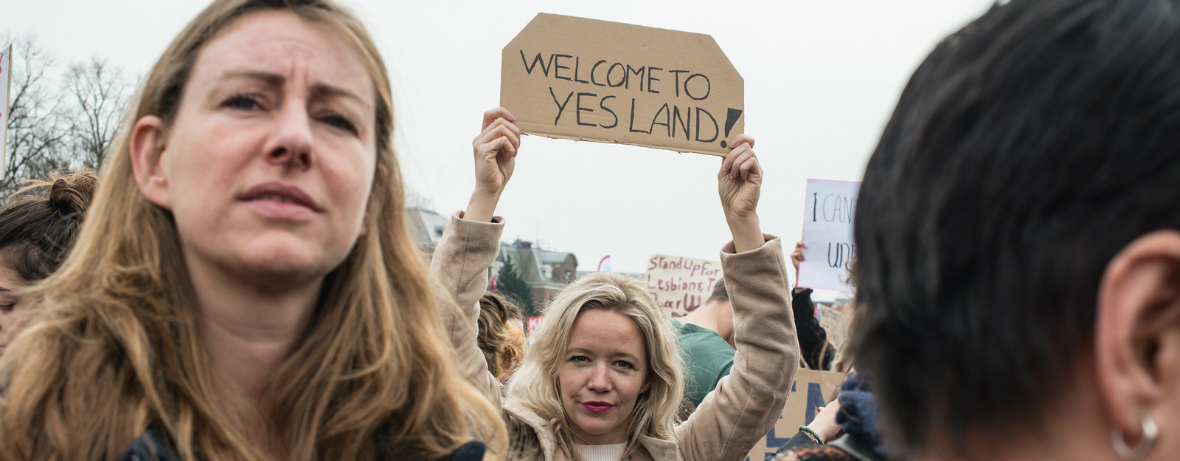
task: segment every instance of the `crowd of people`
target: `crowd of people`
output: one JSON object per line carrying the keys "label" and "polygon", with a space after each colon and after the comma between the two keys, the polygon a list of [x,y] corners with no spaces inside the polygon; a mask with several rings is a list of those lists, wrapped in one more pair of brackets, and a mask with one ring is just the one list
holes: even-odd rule
{"label": "crowd of people", "polygon": [[803,259],[802,241],[789,252],[779,237],[763,233],[757,207],[764,177],[751,136],[736,133],[716,175],[719,198],[732,240],[718,243],[724,276],[702,308],[673,321],[637,279],[601,273],[575,279],[552,300],[537,331],[527,340],[514,302],[486,290],[505,220],[495,212],[522,152],[520,131],[506,108],[488,110],[473,144],[475,187],[466,210],[454,213],[428,265],[417,252],[404,225],[405,196],[392,141],[393,111],[390,82],[382,57],[359,18],[330,0],[215,0],[183,29],[147,76],[99,173],[65,173],[27,185],[0,209],[0,454],[18,460],[495,460],[642,461],[741,460],[780,418],[799,368],[845,372],[841,393],[777,450],[777,460],[1170,460],[1180,458],[1180,211],[1180,63],[1180,0],[1014,0],[1001,2],[939,43],[912,76],[866,168],[855,218],[857,253],[850,269],[856,290],[846,344],[833,348],[816,318],[810,290],[789,284]]}

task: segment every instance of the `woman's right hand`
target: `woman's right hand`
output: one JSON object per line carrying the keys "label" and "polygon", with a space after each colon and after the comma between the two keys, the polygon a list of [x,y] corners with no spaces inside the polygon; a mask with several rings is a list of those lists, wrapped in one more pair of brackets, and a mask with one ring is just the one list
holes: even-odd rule
{"label": "woman's right hand", "polygon": [[482,131],[473,141],[473,146],[476,180],[476,185],[464,217],[466,219],[487,222],[492,220],[498,200],[514,170],[516,157],[520,144],[521,132],[512,122],[516,118],[504,108],[495,108],[484,113]]}

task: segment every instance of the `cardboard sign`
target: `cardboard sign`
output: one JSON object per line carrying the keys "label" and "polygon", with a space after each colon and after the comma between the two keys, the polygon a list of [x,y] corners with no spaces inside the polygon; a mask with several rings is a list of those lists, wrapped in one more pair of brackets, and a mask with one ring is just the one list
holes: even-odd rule
{"label": "cardboard sign", "polygon": [[721,262],[675,256],[659,255],[652,255],[649,259],[646,271],[643,279],[649,291],[655,298],[659,306],[665,309],[673,317],[682,317],[702,306],[711,294],[715,284],[722,279]]}
{"label": "cardboard sign", "polygon": [[797,433],[799,426],[809,424],[815,417],[817,413],[816,409],[824,407],[836,398],[839,388],[845,377],[844,373],[800,369],[792,386],[790,395],[780,418],[766,436],[756,444],[747,457],[745,461],[763,461],[773,459],[776,450]]}
{"label": "cardboard sign", "polygon": [[515,124],[525,133],[555,138],[618,143],[723,156],[728,153],[727,142],[744,131],[744,81],[711,36],[551,14],[538,14],[502,51],[501,104],[516,117]]}
{"label": "cardboard sign", "polygon": [[838,352],[845,339],[847,328],[847,317],[844,308],[836,307],[823,304],[817,304],[817,317],[821,327],[825,330],[829,341]]}
{"label": "cardboard sign", "polygon": [[832,181],[808,179],[802,240],[807,246],[803,251],[804,260],[800,266],[797,285],[801,287],[852,292],[855,288],[848,284],[848,262],[855,252],[853,233],[853,223],[860,182]]}

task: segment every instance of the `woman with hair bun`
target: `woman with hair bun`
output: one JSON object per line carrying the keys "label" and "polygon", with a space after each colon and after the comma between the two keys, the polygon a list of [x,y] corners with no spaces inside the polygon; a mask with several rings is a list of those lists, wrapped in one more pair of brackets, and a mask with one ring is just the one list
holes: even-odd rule
{"label": "woman with hair bun", "polygon": [[34,300],[21,294],[22,289],[47,277],[57,269],[72,247],[91,201],[96,182],[95,174],[88,172],[67,174],[52,174],[47,181],[31,181],[29,185],[18,191],[0,211],[0,354],[30,323],[38,310]]}

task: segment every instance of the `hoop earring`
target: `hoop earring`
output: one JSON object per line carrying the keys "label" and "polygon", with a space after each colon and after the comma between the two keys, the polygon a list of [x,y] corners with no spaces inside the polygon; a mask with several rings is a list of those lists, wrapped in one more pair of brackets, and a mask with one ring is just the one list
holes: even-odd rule
{"label": "hoop earring", "polygon": [[1112,441],[1115,452],[1122,458],[1129,461],[1141,460],[1149,454],[1153,448],[1159,433],[1156,423],[1148,416],[1144,416],[1142,421],[1143,437],[1139,444],[1133,448],[1127,446],[1123,433],[1118,428],[1112,429]]}

